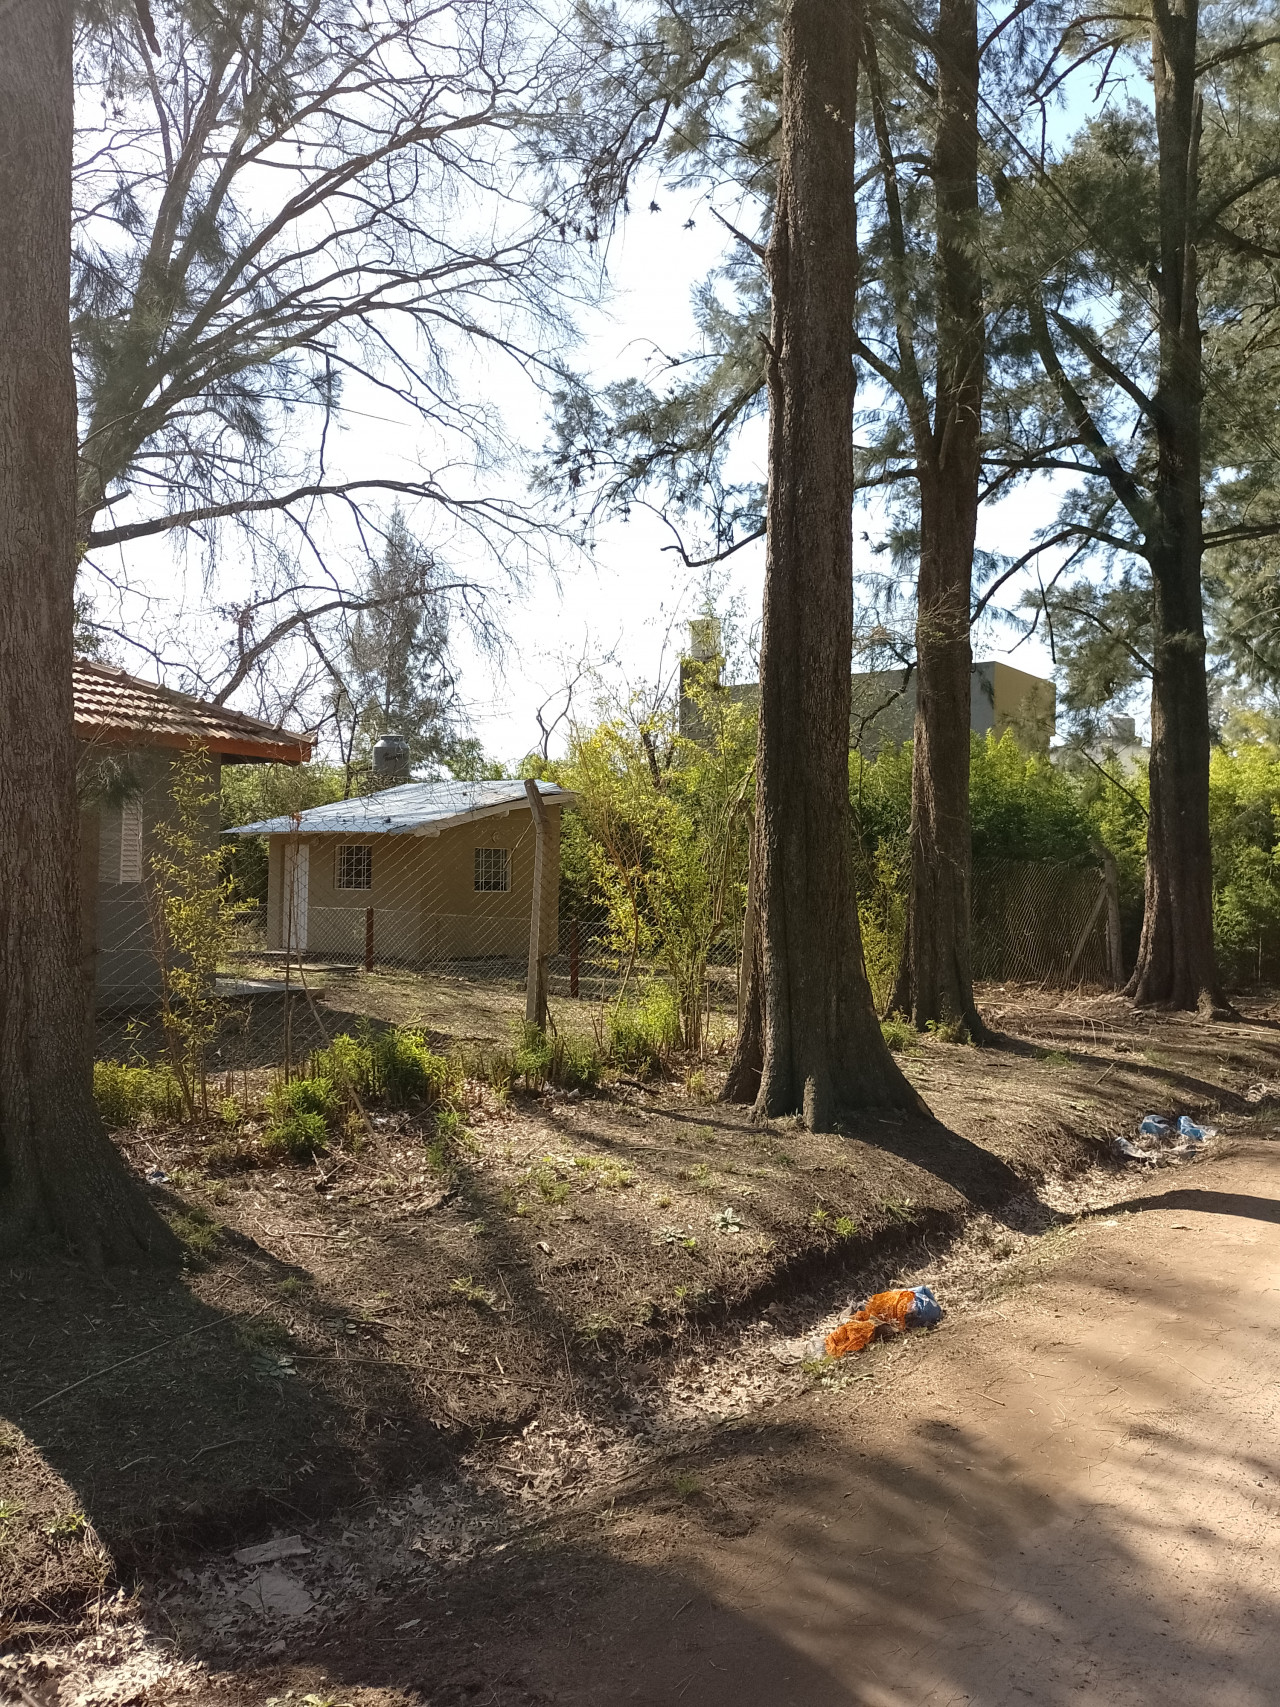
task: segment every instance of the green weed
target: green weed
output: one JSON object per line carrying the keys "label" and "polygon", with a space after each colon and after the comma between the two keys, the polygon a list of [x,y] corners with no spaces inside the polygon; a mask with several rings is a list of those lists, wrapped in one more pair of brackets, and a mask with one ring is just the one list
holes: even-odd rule
{"label": "green weed", "polygon": [[84,1512],[72,1511],[57,1515],[45,1525],[45,1534],[55,1541],[73,1539],[84,1535],[88,1527],[88,1521]]}
{"label": "green weed", "polygon": [[891,1052],[904,1052],[914,1049],[917,1044],[917,1033],[913,1024],[901,1014],[895,1014],[881,1021],[880,1028],[885,1041]]}
{"label": "green weed", "polygon": [[621,1002],[609,1013],[607,1024],[609,1057],[615,1064],[637,1070],[658,1069],[680,1038],[680,1021],[674,994],[666,984],[655,982],[648,986],[636,1002]]}
{"label": "green weed", "polygon": [[498,1295],[492,1290],[479,1283],[470,1275],[454,1277],[450,1284],[450,1291],[470,1303],[490,1309],[496,1309],[498,1304]]}
{"label": "green weed", "polygon": [[575,1156],[570,1163],[573,1168],[587,1175],[589,1185],[611,1190],[627,1189],[635,1184],[635,1175],[614,1157]]}
{"label": "green weed", "polygon": [[93,1076],[94,1096],[105,1124],[114,1129],[172,1122],[181,1119],[183,1112],[183,1097],[178,1080],[167,1066],[129,1065],[112,1061],[100,1061],[94,1063]]}
{"label": "green weed", "polygon": [[173,1212],[168,1217],[169,1224],[181,1242],[194,1254],[203,1259],[211,1258],[219,1249],[222,1226],[199,1207],[190,1204],[184,1211]]}

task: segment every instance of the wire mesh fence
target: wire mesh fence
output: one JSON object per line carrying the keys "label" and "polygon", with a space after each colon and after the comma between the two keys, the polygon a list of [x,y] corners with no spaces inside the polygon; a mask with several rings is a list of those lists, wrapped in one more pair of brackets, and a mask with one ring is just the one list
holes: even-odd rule
{"label": "wire mesh fence", "polygon": [[[508,787],[506,796],[456,822],[406,828],[390,812],[364,811],[362,825],[315,828],[304,817],[265,837],[265,890],[239,920],[234,951],[224,955],[215,984],[223,1015],[211,1062],[213,1069],[265,1065],[366,1021],[418,1026],[461,1043],[509,1040],[541,991],[553,1026],[586,1032],[599,1023],[601,1008],[658,973],[601,906],[585,906],[563,891],[559,858],[562,803],[549,804],[541,831],[530,805]],[[989,862],[975,869],[973,887],[973,968],[977,979],[1033,981],[1052,987],[1111,982],[1116,972],[1104,876],[1096,869],[1028,862]],[[159,941],[146,832],[125,809],[118,826],[106,824],[98,892],[99,939],[96,955],[98,1054],[105,1058],[156,1054],[161,1043]],[[716,1010],[720,1035],[734,1028],[741,925],[719,936],[706,977],[707,1011]]]}
{"label": "wire mesh fence", "polygon": [[[473,794],[460,814],[411,827],[360,802],[355,824],[333,829],[300,819],[260,839],[261,894],[237,919],[234,947],[221,958],[215,987],[224,1009],[214,1066],[258,1065],[365,1020],[416,1026],[462,1041],[506,1040],[525,1017],[542,1017],[530,990],[551,1004],[551,1023],[588,1028],[591,1008],[611,999],[644,969],[626,964],[603,907],[565,909],[560,902],[560,802],[548,802],[540,826],[519,782],[498,799]],[[155,868],[141,829],[128,869],[100,872],[95,980],[99,1056],[153,1055],[161,1044],[161,950]]]}
{"label": "wire mesh fence", "polygon": [[1111,893],[1104,870],[1048,862],[994,861],[974,867],[972,890],[972,961],[974,978],[983,981],[1039,982],[1052,989],[1119,981],[1115,935],[1108,903]]}

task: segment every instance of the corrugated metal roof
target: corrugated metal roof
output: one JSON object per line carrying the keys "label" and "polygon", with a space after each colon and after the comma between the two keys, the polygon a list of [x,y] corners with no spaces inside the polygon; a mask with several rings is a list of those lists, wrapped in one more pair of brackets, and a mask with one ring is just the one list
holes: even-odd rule
{"label": "corrugated metal roof", "polygon": [[[232,835],[317,834],[336,834],[357,837],[385,834],[435,834],[449,826],[529,806],[523,781],[493,781],[471,782],[448,780],[410,783],[356,799],[326,804],[303,811],[296,819],[285,816],[240,826],[225,832]],[[548,782],[538,782],[539,791],[548,804],[570,805],[576,797],[570,792]]]}
{"label": "corrugated metal roof", "polygon": [[311,758],[313,737],[278,728],[254,717],[135,678],[116,668],[78,658],[73,666],[74,726],[78,738],[90,742],[185,749],[199,747],[228,758],[303,763]]}

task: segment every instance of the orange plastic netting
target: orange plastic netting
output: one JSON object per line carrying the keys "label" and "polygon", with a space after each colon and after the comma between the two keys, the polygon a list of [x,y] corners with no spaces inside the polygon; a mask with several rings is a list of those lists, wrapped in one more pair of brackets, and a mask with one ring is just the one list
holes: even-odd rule
{"label": "orange plastic netting", "polygon": [[905,1329],[908,1315],[918,1302],[913,1289],[893,1289],[873,1295],[848,1321],[839,1325],[824,1341],[825,1353],[834,1359],[865,1348],[874,1337],[878,1327],[883,1324],[898,1330]]}
{"label": "orange plastic netting", "polygon": [[842,1324],[826,1337],[824,1344],[828,1357],[839,1358],[850,1352],[863,1350],[874,1337],[877,1326],[876,1322],[852,1320]]}

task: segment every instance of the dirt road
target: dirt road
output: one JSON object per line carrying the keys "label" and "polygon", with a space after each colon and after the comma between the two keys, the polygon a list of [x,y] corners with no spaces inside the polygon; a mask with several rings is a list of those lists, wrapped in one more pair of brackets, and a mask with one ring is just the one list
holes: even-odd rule
{"label": "dirt road", "polygon": [[513,1651],[486,1654],[469,1699],[717,1707],[1004,1707],[1004,1703],[1256,1707],[1280,1699],[1280,1555],[1275,1544],[1280,1478],[1280,1148],[1254,1142],[1221,1159],[1151,1176],[1147,1195],[1060,1237],[1040,1276],[959,1319],[873,1373],[870,1396],[851,1406],[859,1387],[809,1398],[769,1424],[754,1448],[709,1464],[700,1487],[670,1509],[617,1516],[601,1568],[610,1586],[575,1610],[568,1599]]}
{"label": "dirt road", "polygon": [[[460,1567],[413,1581],[381,1578],[375,1594],[331,1583],[323,1616],[218,1638],[234,1588],[210,1595],[206,1640],[180,1635],[172,1584],[146,1588],[59,1661],[38,1659],[0,1676],[37,1690],[61,1676],[61,1701],[246,1706],[309,1700],[341,1707],[859,1707],[1270,1707],[1280,1699],[1280,1558],[1274,1540],[1280,1482],[1280,1144],[1248,1139],[1185,1167],[1085,1179],[1094,1212],[1037,1237],[994,1238],[965,1302],[963,1251],[942,1277],[951,1312],[940,1331],[877,1347],[839,1367],[840,1387],[813,1386],[792,1367],[777,1372],[763,1404],[723,1426],[690,1433],[691,1450],[645,1469],[613,1500],[589,1497],[505,1542],[493,1538]],[[772,1336],[748,1330],[731,1364],[763,1368]]]}

